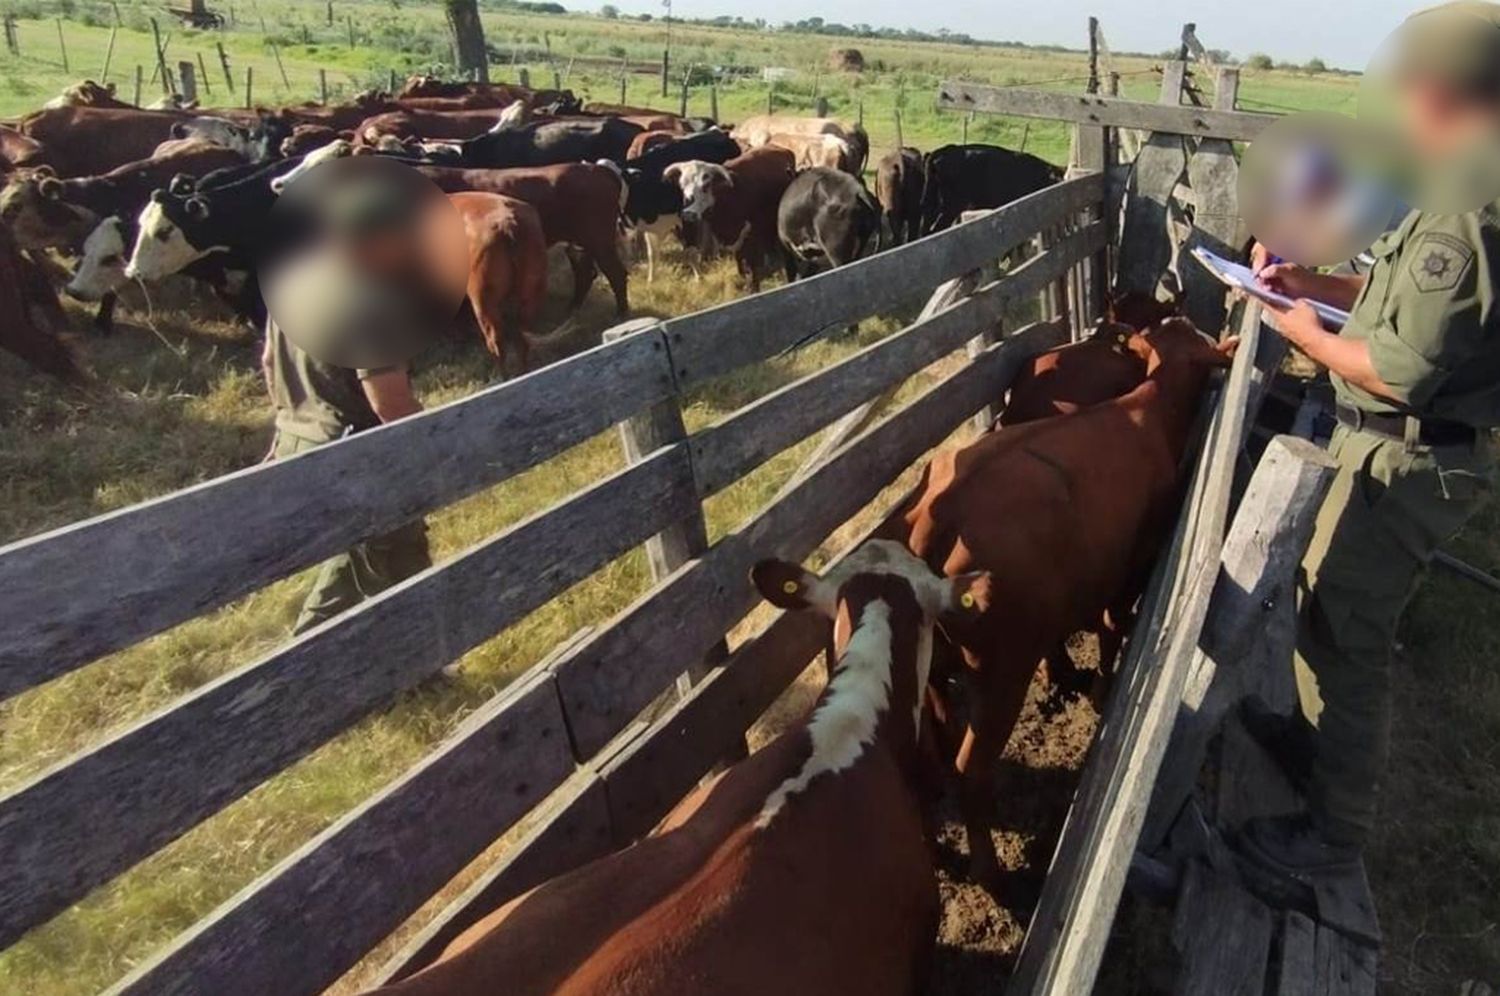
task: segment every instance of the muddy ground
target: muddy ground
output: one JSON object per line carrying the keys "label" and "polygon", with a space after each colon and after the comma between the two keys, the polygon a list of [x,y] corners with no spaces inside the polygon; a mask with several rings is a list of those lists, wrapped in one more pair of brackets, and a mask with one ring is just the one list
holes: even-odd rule
{"label": "muddy ground", "polygon": [[[943,800],[937,859],[943,907],[936,957],[926,996],[999,996],[1010,974],[1098,722],[1098,715],[1088,702],[1070,701],[1056,715],[1046,716],[1041,708],[1049,687],[1043,671],[1033,680],[1025,709],[1000,764],[995,782],[998,813],[994,842],[1007,876],[998,899],[967,879],[968,851],[951,784]],[[757,749],[807,710],[823,686],[825,674],[821,660],[810,667],[750,732],[751,749]],[[1092,639],[1077,638],[1070,648],[1081,665],[1094,666],[1098,657]]]}

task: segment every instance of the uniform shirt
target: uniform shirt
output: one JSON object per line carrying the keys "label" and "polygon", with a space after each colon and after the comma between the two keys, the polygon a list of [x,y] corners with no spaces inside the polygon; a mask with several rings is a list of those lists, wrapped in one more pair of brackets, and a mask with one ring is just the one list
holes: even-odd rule
{"label": "uniform shirt", "polygon": [[1382,236],[1371,249],[1375,261],[1342,335],[1367,342],[1375,371],[1394,392],[1394,400],[1374,396],[1337,376],[1332,377],[1339,400],[1367,412],[1441,418],[1481,428],[1500,427],[1500,216],[1500,204],[1491,204],[1477,212],[1444,216],[1412,211],[1395,230]]}
{"label": "uniform shirt", "polygon": [[268,321],[266,333],[269,341],[271,398],[276,414],[275,423],[278,433],[286,433],[314,443],[336,440],[348,434],[377,426],[380,422],[363,391],[361,380],[382,370],[356,370],[320,362],[290,342],[274,321]]}

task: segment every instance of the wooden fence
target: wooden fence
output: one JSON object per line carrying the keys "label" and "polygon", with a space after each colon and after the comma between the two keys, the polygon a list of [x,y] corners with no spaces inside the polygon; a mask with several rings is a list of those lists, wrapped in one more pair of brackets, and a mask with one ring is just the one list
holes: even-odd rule
{"label": "wooden fence", "polygon": [[[1098,268],[1107,242],[1102,174],[1078,177],[945,232],[806,281],[693,315],[631,326],[600,347],[445,407],[290,458],[0,548],[0,694],[8,697],[216,608],[369,537],[519,474],[616,424],[626,425],[628,466],[95,744],[0,797],[0,946],[8,944],[627,550],[649,542],[659,583],[607,624],[568,642],[477,711],[436,751],[239,893],[119,983],[118,993],[311,993],[336,980],[504,832],[531,814],[526,837],[430,926],[389,970],[405,973],[477,916],[538,881],[638,836],[703,775],[821,648],[821,626],[800,616],[780,616],[726,657],[724,637],[757,603],[746,570],[760,556],[806,557],[908,467],[1000,396],[1021,360],[1068,337],[1060,323],[1038,324],[997,339],[993,332],[1007,302],[1051,291],[1082,267]],[[684,393],[941,284],[947,296],[907,328],[757,400],[698,433],[683,432],[679,400]],[[702,537],[702,500],[969,343],[970,361],[925,394],[809,465],[758,515],[709,547]],[[1048,231],[1049,248],[966,295],[954,283]],[[649,722],[638,717],[686,672],[698,675],[669,711]],[[1094,296],[1073,294],[1078,326],[1098,315]]]}

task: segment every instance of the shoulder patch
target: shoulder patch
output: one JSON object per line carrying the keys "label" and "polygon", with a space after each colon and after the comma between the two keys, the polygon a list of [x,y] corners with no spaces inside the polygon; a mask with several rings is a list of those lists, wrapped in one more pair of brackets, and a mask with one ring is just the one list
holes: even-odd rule
{"label": "shoulder patch", "polygon": [[1474,256],[1474,249],[1461,238],[1442,232],[1430,232],[1421,236],[1410,249],[1409,275],[1419,291],[1423,293],[1447,291],[1456,287],[1471,264]]}

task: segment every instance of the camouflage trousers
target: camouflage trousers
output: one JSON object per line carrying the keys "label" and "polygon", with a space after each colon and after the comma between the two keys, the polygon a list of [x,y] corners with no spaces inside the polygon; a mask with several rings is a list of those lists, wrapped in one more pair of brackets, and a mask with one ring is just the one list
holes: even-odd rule
{"label": "camouflage trousers", "polygon": [[1296,669],[1301,710],[1319,731],[1309,802],[1315,820],[1328,840],[1361,845],[1375,823],[1379,788],[1389,758],[1392,703],[1391,672],[1397,624],[1439,546],[1453,538],[1485,500],[1492,486],[1493,464],[1490,440],[1484,433],[1475,447],[1409,448],[1401,441],[1339,425],[1328,450],[1338,465],[1336,477],[1324,502],[1303,564]]}
{"label": "camouflage trousers", "polygon": [[[382,535],[371,537],[322,563],[311,589],[305,599],[292,631],[296,635],[312,628],[432,565],[425,523],[419,519]],[[274,454],[279,460],[323,444],[286,433],[278,433]]]}

